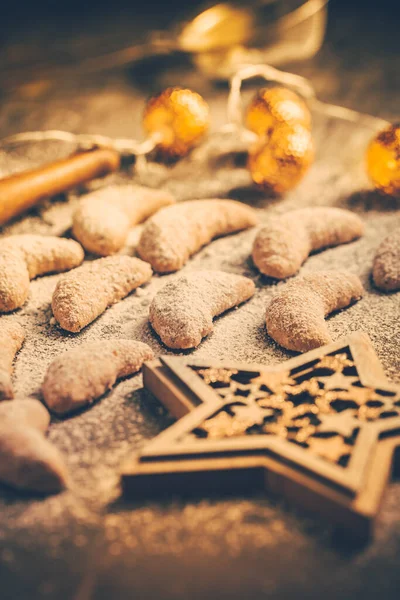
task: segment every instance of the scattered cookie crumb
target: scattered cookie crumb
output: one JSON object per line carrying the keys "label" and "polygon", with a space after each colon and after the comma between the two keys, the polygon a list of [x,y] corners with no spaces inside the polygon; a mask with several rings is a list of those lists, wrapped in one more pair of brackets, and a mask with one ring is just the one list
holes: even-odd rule
{"label": "scattered cookie crumb", "polygon": [[136,291],[136,295],[139,297],[144,297],[148,295],[148,291],[147,290],[142,288],[138,288]]}

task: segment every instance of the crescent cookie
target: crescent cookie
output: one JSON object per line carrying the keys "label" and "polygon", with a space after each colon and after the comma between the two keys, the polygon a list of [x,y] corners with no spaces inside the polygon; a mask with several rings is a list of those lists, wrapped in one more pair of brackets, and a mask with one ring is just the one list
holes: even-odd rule
{"label": "crescent cookie", "polygon": [[80,244],[72,240],[56,237],[25,234],[27,235],[17,235],[4,238],[0,241],[0,312],[9,312],[21,307],[27,299],[29,294],[29,282],[37,276],[49,273],[66,271],[74,268],[81,264],[84,258],[84,252]]}
{"label": "crescent cookie", "polygon": [[111,340],[88,343],[78,349],[67,352],[55,359],[48,368],[42,387],[43,397],[49,409],[59,415],[64,415],[86,406],[101,396],[114,385],[117,379],[127,376],[139,371],[144,361],[154,358],[153,352],[147,344],[131,340]]}
{"label": "crescent cookie", "polygon": [[102,188],[84,197],[73,216],[73,235],[82,245],[88,251],[98,255],[105,256],[118,252],[125,244],[130,228],[144,221],[160,209],[176,202],[174,197],[166,191],[137,186],[125,185]]}
{"label": "crescent cookie", "polygon": [[375,284],[380,290],[388,292],[400,290],[400,228],[383,240],[378,249],[374,259],[372,276]]}
{"label": "crescent cookie", "polygon": [[38,427],[28,426],[24,423],[18,423],[13,420],[6,419],[0,422],[0,481],[14,488],[37,493],[57,493],[67,486],[68,478],[67,468],[62,456],[56,447],[48,440],[44,436]]}
{"label": "crescent cookie", "polygon": [[25,330],[17,323],[9,321],[4,321],[5,316],[2,321],[0,319],[0,400],[10,399],[14,397],[12,382],[12,367],[15,356],[22,346],[25,338]]}
{"label": "crescent cookie", "polygon": [[324,318],[334,311],[345,308],[362,297],[364,289],[357,275],[339,271],[319,271],[296,279],[284,285],[271,300],[266,310],[266,326],[268,334],[280,345],[290,350],[304,352],[332,342]]}
{"label": "crescent cookie", "polygon": [[217,271],[196,271],[184,275],[164,286],[155,296],[150,307],[149,319],[152,326],[166,346],[176,349],[185,349],[197,347],[203,338],[213,330],[213,318],[247,300],[254,294],[255,286],[253,281],[243,276]]}
{"label": "crescent cookie", "polygon": [[104,312],[107,308],[121,300],[135,289],[149,280],[153,274],[150,265],[137,258],[126,256],[115,256],[103,258],[87,263],[68,274],[58,282],[52,297],[52,308],[55,319],[63,329],[74,333],[78,332],[89,324]]}
{"label": "crescent cookie", "polygon": [[232,233],[254,226],[257,220],[254,210],[237,201],[213,199],[214,200],[203,200],[189,201],[165,208],[160,211],[146,222],[137,249],[140,256],[150,264],[156,272],[172,272],[181,269],[191,256],[214,238]]}
{"label": "crescent cookie", "polygon": [[19,423],[38,430],[45,433],[50,423],[50,415],[46,408],[39,400],[31,398],[24,398],[0,403],[0,422],[8,421],[10,423]]}
{"label": "crescent cookie", "polygon": [[350,211],[338,208],[324,207],[315,207],[295,210],[278,217],[271,218],[268,222],[258,233],[254,242],[252,255],[255,266],[265,275],[279,279],[283,279],[294,275],[312,252],[326,248],[350,242],[362,236],[364,231],[364,224],[358,216]]}

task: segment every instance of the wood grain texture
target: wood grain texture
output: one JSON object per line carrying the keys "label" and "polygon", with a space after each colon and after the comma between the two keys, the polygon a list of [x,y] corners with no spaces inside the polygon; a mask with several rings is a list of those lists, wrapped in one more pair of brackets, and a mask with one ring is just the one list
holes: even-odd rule
{"label": "wood grain texture", "polygon": [[118,169],[120,164],[120,159],[118,153],[109,149],[97,149],[91,151],[79,153],[72,156],[38,168],[11,175],[0,180],[0,225],[4,225],[14,217],[25,213],[45,199],[70,190],[98,177],[102,177]]}

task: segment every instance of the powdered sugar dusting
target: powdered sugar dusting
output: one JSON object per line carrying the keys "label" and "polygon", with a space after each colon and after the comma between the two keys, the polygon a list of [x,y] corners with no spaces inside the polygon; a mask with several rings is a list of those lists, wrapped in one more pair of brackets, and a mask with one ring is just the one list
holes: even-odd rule
{"label": "powdered sugar dusting", "polygon": [[213,327],[212,318],[247,300],[254,294],[255,288],[253,281],[245,277],[220,271],[199,271],[186,274],[167,284],[157,293],[150,306],[149,317],[151,324],[162,340],[169,348],[186,349],[198,346],[203,338],[211,332]]}
{"label": "powdered sugar dusting", "polygon": [[69,273],[57,283],[52,300],[52,308],[54,316],[62,328],[68,331],[76,333],[89,324],[110,306],[118,302],[138,287],[149,280],[153,273],[149,264],[135,257],[123,256],[114,256],[100,259],[86,263],[81,267]]}
{"label": "powdered sugar dusting", "polygon": [[355,275],[340,271],[319,271],[295,279],[286,284],[272,299],[267,307],[266,320],[267,330],[270,336],[284,347],[294,351],[305,352],[329,343],[333,340],[323,319],[333,311],[345,308],[355,301],[360,299],[363,294],[363,288],[359,278]]}
{"label": "powdered sugar dusting", "polygon": [[350,211],[332,207],[314,207],[291,211],[279,217],[271,219],[259,232],[254,243],[252,256],[255,264],[263,274],[280,279],[294,275],[311,252],[350,242],[358,238],[363,234],[364,226],[362,221],[357,215]]}
{"label": "powdered sugar dusting", "polygon": [[0,246],[0,312],[9,312],[23,305],[28,295],[30,279],[46,273],[66,271],[80,265],[84,258],[84,253],[82,248],[77,242],[53,236],[46,236],[25,234],[6,237],[1,239]]}
{"label": "powdered sugar dusting", "polygon": [[374,259],[373,270],[373,278],[377,287],[384,291],[395,291],[400,289],[400,227],[381,242]]}
{"label": "powdered sugar dusting", "polygon": [[125,244],[130,228],[146,219],[161,208],[174,203],[175,199],[168,191],[156,190],[140,186],[122,185],[120,186],[107,186],[94,191],[83,198],[73,216],[73,234],[82,244],[87,251],[104,256],[118,252]]}
{"label": "powdered sugar dusting", "polygon": [[42,388],[43,397],[49,409],[60,415],[66,414],[92,403],[112,387],[118,378],[125,377],[139,371],[144,361],[152,359],[154,354],[147,345],[133,340],[112,340],[104,342],[93,342],[80,347],[79,349],[66,352],[52,362],[46,374]]}
{"label": "powdered sugar dusting", "polygon": [[22,346],[25,336],[24,330],[17,322],[5,319],[0,321],[0,400],[2,400],[13,397],[12,376],[12,366],[15,355]]}
{"label": "powdered sugar dusting", "polygon": [[145,224],[138,246],[138,251],[141,257],[150,263],[156,272],[171,272],[181,269],[191,256],[215,237],[230,234],[254,226],[257,221],[255,212],[251,209],[238,202],[227,200],[213,199],[215,200],[200,200],[183,203],[165,208],[154,216]]}

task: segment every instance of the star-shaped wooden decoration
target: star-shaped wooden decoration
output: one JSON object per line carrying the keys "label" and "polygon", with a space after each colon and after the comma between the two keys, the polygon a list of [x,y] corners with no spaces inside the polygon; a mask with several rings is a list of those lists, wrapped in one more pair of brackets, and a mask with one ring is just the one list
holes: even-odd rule
{"label": "star-shaped wooden decoration", "polygon": [[[136,498],[157,498],[164,496],[234,493],[241,495],[261,489],[270,494],[282,494],[292,501],[328,518],[363,539],[369,537],[389,475],[395,448],[400,445],[400,388],[388,383],[368,336],[357,332],[342,340],[291,359],[279,366],[269,367],[245,364],[213,364],[187,357],[165,357],[144,365],[144,384],[179,420],[148,444],[134,460],[125,465],[122,472],[123,490]],[[340,390],[331,388],[327,381],[340,373]]]}

